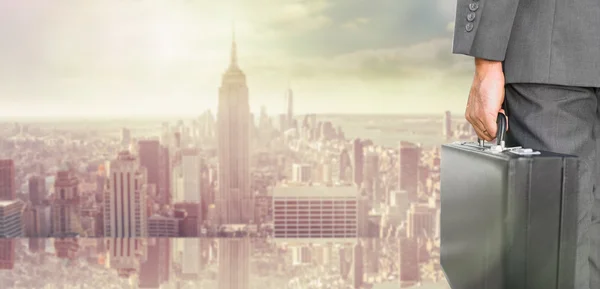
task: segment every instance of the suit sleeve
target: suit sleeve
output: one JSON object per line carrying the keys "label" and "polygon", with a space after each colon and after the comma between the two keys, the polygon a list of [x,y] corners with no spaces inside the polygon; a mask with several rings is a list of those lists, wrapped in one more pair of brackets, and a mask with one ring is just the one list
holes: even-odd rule
{"label": "suit sleeve", "polygon": [[453,46],[453,53],[466,55],[489,60],[504,61],[508,44],[519,2],[519,0],[457,0],[457,7],[454,31]]}

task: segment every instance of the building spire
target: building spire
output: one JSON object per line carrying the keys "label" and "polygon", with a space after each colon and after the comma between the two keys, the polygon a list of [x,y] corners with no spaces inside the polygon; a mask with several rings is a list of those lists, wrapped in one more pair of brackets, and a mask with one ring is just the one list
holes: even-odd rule
{"label": "building spire", "polygon": [[239,67],[238,66],[237,59],[237,47],[236,43],[235,26],[235,20],[233,20],[232,23],[232,43],[231,54],[230,67],[235,68]]}

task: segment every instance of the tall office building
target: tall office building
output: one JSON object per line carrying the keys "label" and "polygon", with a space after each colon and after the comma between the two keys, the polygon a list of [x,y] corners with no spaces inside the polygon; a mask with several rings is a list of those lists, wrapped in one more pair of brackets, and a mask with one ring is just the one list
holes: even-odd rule
{"label": "tall office building", "polygon": [[443,132],[443,136],[449,139],[453,136],[452,128],[451,112],[447,111],[444,113],[443,124],[443,129],[442,127]]}
{"label": "tall office building", "polygon": [[[30,251],[30,252],[35,253],[41,252],[45,252],[46,248],[46,239],[44,238],[29,238],[28,241],[28,247]],[[0,257],[1,261],[2,257]]]}
{"label": "tall office building", "polygon": [[249,262],[251,250],[250,238],[220,238],[218,242],[218,277],[219,289],[250,289],[250,262]]}
{"label": "tall office building", "polygon": [[148,218],[148,237],[179,237],[179,225],[181,221],[175,217],[158,215],[154,215]]}
{"label": "tall office building", "polygon": [[417,239],[403,238],[398,238],[399,254],[399,276],[401,287],[408,287],[413,285],[420,281],[419,256],[419,248]]}
{"label": "tall office building", "polygon": [[364,282],[364,248],[361,242],[359,240],[355,245],[353,249],[353,285],[355,289],[363,288],[362,286]]}
{"label": "tall office building", "polygon": [[0,270],[10,270],[14,269],[15,259],[16,239],[0,239]]}
{"label": "tall office building", "polygon": [[150,238],[146,240],[147,255],[144,261],[140,263],[139,278],[139,288],[150,288],[157,289],[162,287],[160,286],[169,280],[168,269],[169,271],[169,260],[163,259],[169,257],[170,249],[168,245],[171,239],[166,238]]}
{"label": "tall office building", "polygon": [[23,237],[23,215],[22,211],[23,205],[20,200],[13,200],[11,201],[0,201],[0,238],[16,238]]}
{"label": "tall office building", "polygon": [[52,226],[53,230],[52,235],[56,237],[71,237],[78,236],[82,233],[81,220],[81,201],[79,189],[79,180],[69,171],[58,171],[54,185],[54,197],[52,201]]}
{"label": "tall office building", "polygon": [[356,187],[327,187],[307,186],[305,187],[276,187],[273,194],[274,237],[287,239],[306,238],[358,238],[358,193]]}
{"label": "tall office building", "polygon": [[434,219],[436,212],[435,208],[431,208],[428,204],[418,204],[412,203],[407,213],[407,237],[415,239],[418,238],[427,238],[435,236],[435,227],[436,223]]}
{"label": "tall office building", "polygon": [[107,172],[108,178],[107,188],[105,192],[104,203],[104,237],[119,238],[147,237],[146,192],[147,192],[146,177],[146,169],[140,166],[137,159],[127,151],[120,152],[116,160],[111,161]]}
{"label": "tall office building", "polygon": [[46,187],[45,178],[38,176],[33,176],[29,178],[28,184],[29,198],[33,206],[37,206],[41,205],[44,200],[45,200],[47,196],[47,192]]}
{"label": "tall office building", "polygon": [[312,169],[311,165],[307,164],[293,164],[292,167],[292,181],[298,183],[307,183],[312,182]]}
{"label": "tall office building", "polygon": [[289,129],[288,121],[287,116],[286,114],[279,114],[278,116],[278,120],[279,128],[281,132],[282,133],[283,133]]}
{"label": "tall office building", "polygon": [[372,193],[376,191],[377,182],[379,177],[379,155],[374,152],[368,152],[365,157],[364,168],[364,187],[366,188],[367,192]]}
{"label": "tall office building", "polygon": [[160,144],[159,140],[139,140],[138,143],[139,165],[142,167],[146,168],[147,175],[146,180],[146,185],[154,185],[157,189],[162,187],[159,183],[160,175],[160,159],[161,151]]}
{"label": "tall office building", "polygon": [[170,152],[168,146],[161,145],[159,153],[159,167],[158,190],[159,198],[162,204],[171,204],[172,200],[171,191],[171,171]]}
{"label": "tall office building", "polygon": [[339,180],[342,182],[349,182],[351,177],[346,173],[352,169],[351,159],[347,149],[344,148],[340,153],[339,160]]}
{"label": "tall office building", "polygon": [[201,208],[201,204],[197,203],[191,203],[187,202],[185,203],[178,203],[174,204],[174,211],[185,212],[184,216],[179,224],[179,231],[181,237],[198,237],[200,233],[200,226],[202,222]]}
{"label": "tall office building", "polygon": [[201,191],[201,157],[198,150],[194,148],[187,148],[181,150],[181,171],[183,179],[183,202],[189,202],[200,203]]}
{"label": "tall office building", "polygon": [[13,160],[0,160],[0,200],[14,200],[16,197],[15,169]]}
{"label": "tall office building", "polygon": [[223,75],[221,86],[219,90],[218,111],[218,134],[219,188],[217,206],[220,224],[236,224],[249,223],[254,217],[253,193],[250,186],[250,168],[249,157],[250,151],[249,146],[250,138],[249,133],[250,127],[248,121],[250,114],[248,91],[245,75],[238,65],[237,58],[237,49],[234,35],[232,45],[230,66]]}
{"label": "tall office building", "polygon": [[363,182],[364,164],[364,150],[362,141],[359,139],[355,139],[353,142],[353,152],[352,156],[353,165],[352,163],[353,169],[353,181],[356,186],[360,188]]}
{"label": "tall office building", "polygon": [[131,142],[131,134],[130,130],[126,128],[122,128],[121,131],[121,145],[123,149],[128,148]]}
{"label": "tall office building", "polygon": [[[250,185],[250,128],[248,121],[250,114],[248,95],[248,89],[245,75],[238,66],[237,59],[237,50],[234,33],[232,43],[230,66],[222,77],[222,84],[219,90],[218,117],[218,132],[219,190],[217,208],[219,215],[217,224],[248,224],[254,219],[254,200]],[[219,239],[219,289],[245,289],[249,288],[250,245],[248,239]]]}
{"label": "tall office building", "polygon": [[112,269],[116,269],[118,273],[121,277],[128,278],[133,275],[137,275],[140,271],[140,264],[146,260],[147,252],[146,244],[143,239],[126,237],[124,238],[109,238],[105,239],[105,245],[108,250],[108,263]]}
{"label": "tall office building", "polygon": [[201,245],[202,239],[194,238],[183,238],[183,247],[182,272],[182,278],[190,280],[196,280],[201,272]]}
{"label": "tall office building", "polygon": [[172,250],[172,242],[175,239],[167,238],[157,238],[158,245],[158,249],[159,257],[158,255],[159,273],[160,279],[162,283],[168,282],[171,278],[172,264],[172,258],[171,254]]}
{"label": "tall office building", "polygon": [[294,127],[294,113],[293,115],[294,108],[293,103],[294,105],[294,98],[292,89],[289,87],[286,93],[287,114],[287,121],[288,127]]}
{"label": "tall office building", "polygon": [[51,206],[39,205],[41,206],[30,206],[24,213],[23,219],[25,224],[25,236],[32,238],[44,238],[51,237],[52,231],[51,232],[52,224],[52,211]]}
{"label": "tall office building", "polygon": [[401,142],[399,148],[399,162],[400,166],[398,183],[399,185],[399,190],[406,191],[408,195],[408,199],[410,202],[414,202],[418,201],[418,168],[420,161],[420,153],[421,155],[420,147],[412,143],[406,142]]}

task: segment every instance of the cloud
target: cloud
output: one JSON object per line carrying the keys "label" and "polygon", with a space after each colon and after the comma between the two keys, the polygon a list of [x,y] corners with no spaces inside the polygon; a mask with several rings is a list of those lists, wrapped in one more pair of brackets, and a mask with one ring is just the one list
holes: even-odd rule
{"label": "cloud", "polygon": [[451,47],[452,40],[448,38],[439,38],[413,45],[402,46],[386,49],[368,49],[339,55],[330,58],[320,57],[289,59],[285,62],[269,60],[269,55],[259,56],[253,59],[248,68],[256,72],[267,71],[288,71],[295,78],[329,79],[338,78],[357,78],[369,81],[384,81],[401,77],[408,79],[433,76],[458,75],[466,76],[472,72],[472,62],[470,58],[451,54]]}
{"label": "cloud", "polygon": [[[331,24],[333,22],[331,18],[327,16],[325,12],[332,6],[332,2],[325,0],[306,0],[302,1],[294,0],[257,0],[247,2],[252,2],[252,7],[248,6],[245,12],[244,17],[255,23],[265,33],[264,29],[282,32],[288,34],[298,32],[305,32],[319,29]],[[260,6],[260,10],[255,8]]]}
{"label": "cloud", "polygon": [[354,30],[364,26],[370,23],[371,21],[371,19],[364,17],[359,17],[354,19],[353,19],[342,24],[342,27],[348,29]]}

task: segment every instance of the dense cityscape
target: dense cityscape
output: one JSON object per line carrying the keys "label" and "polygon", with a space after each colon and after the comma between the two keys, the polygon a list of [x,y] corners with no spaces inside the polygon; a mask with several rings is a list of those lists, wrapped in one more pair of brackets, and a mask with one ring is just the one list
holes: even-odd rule
{"label": "dense cityscape", "polygon": [[[404,124],[413,136],[434,126],[436,133],[427,143],[402,141],[403,130],[395,147],[380,143],[376,140],[355,135],[349,126],[328,119],[332,116],[294,115],[295,98],[291,87],[286,93],[287,113],[272,116],[264,108],[259,115],[251,114],[246,76],[238,65],[235,38],[232,44],[230,65],[223,75],[219,91],[217,112],[205,111],[197,118],[188,120],[117,123],[107,122],[93,126],[75,122],[0,122],[0,288],[217,288],[222,289],[269,288],[406,288],[449,289],[439,263],[439,144],[456,140],[472,140],[476,135],[465,122],[455,124],[449,112],[434,118],[421,118]],[[384,125],[370,123],[364,127],[391,134]],[[406,122],[411,117],[396,117]]]}

